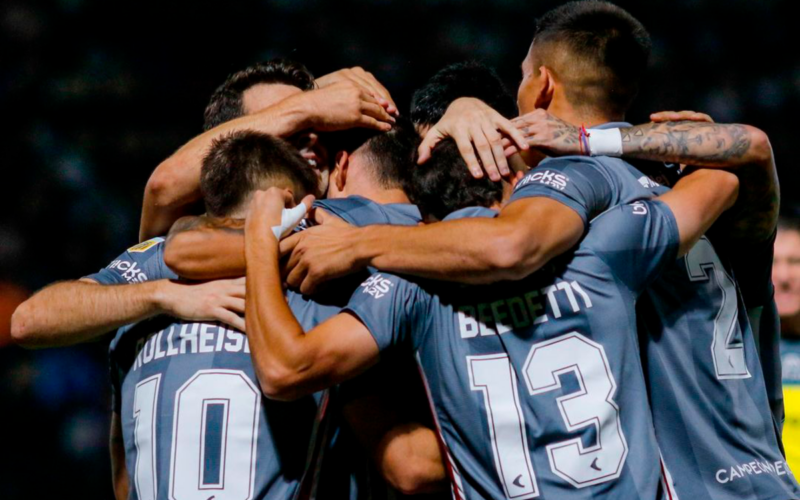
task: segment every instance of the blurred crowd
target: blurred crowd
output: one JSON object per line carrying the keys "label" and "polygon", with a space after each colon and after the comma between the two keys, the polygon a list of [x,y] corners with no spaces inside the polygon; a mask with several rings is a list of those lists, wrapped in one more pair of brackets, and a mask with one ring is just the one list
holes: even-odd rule
{"label": "blurred crowd", "polygon": [[[0,5],[0,41],[3,57],[0,85],[5,160],[0,207],[0,402],[0,432],[0,499],[37,498],[79,490],[84,498],[111,498],[107,446],[108,404],[106,342],[50,351],[25,351],[8,345],[10,313],[29,293],[51,282],[92,273],[136,241],[142,193],[147,177],[159,162],[201,130],[203,109],[210,94],[226,75],[259,60],[283,55],[303,62],[317,75],[343,67],[361,65],[375,74],[390,90],[403,110],[413,90],[444,64],[475,58],[495,66],[510,88],[516,88],[535,17],[560,2],[441,0],[397,2],[358,0],[282,0],[254,2],[123,3],[94,0],[10,0]],[[793,49],[794,0],[652,0],[648,2],[618,1],[649,28],[655,42],[651,69],[629,120],[643,123],[650,112],[666,109],[693,109],[706,112],[719,121],[749,123],[767,132],[775,150],[785,206],[800,202],[800,176],[792,161],[794,121],[800,100],[800,55]],[[786,382],[800,389],[800,213],[788,211],[776,244],[775,280],[779,310],[784,319]],[[800,419],[800,403],[787,396],[787,420]]]}

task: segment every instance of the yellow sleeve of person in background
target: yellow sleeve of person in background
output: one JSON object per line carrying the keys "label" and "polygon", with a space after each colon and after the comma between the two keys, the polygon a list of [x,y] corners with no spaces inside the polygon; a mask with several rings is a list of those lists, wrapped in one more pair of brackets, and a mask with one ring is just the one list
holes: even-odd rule
{"label": "yellow sleeve of person in background", "polygon": [[783,443],[788,464],[792,471],[800,471],[800,384],[791,384],[784,381],[783,391],[784,395],[785,415],[785,420],[783,428]]}
{"label": "yellow sleeve of person in background", "polygon": [[782,379],[784,399],[785,419],[782,432],[783,444],[789,466],[793,472],[800,472],[800,341],[790,340],[783,338],[781,344]]}

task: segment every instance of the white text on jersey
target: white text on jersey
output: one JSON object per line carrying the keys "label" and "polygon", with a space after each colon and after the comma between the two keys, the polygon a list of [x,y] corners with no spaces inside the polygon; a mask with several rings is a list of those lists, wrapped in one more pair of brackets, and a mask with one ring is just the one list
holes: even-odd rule
{"label": "white text on jersey", "polygon": [[[522,328],[547,322],[550,318],[557,319],[564,313],[578,313],[583,308],[587,309],[592,307],[592,302],[589,296],[576,281],[560,281],[550,286],[521,295],[499,300],[489,303],[480,303],[476,305],[462,305],[457,308],[458,324],[461,337],[466,339],[478,337],[502,334],[515,329]],[[567,300],[569,309],[562,310],[558,300],[559,297]]]}

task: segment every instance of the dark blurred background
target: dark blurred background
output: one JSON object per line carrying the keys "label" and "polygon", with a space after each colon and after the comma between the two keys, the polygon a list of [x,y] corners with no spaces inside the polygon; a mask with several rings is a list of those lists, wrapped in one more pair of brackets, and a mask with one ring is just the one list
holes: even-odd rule
{"label": "dark blurred background", "polygon": [[[94,272],[136,241],[143,187],[156,165],[201,130],[202,111],[211,93],[229,74],[256,61],[283,55],[305,63],[316,76],[344,67],[359,65],[374,73],[391,92],[402,109],[407,109],[411,92],[443,65],[467,59],[480,59],[494,66],[515,94],[520,77],[519,67],[530,43],[535,17],[561,2],[499,0],[359,1],[283,0],[267,2],[117,2],[94,0],[5,0],[0,7],[0,100],[3,162],[0,201],[0,444],[0,499],[63,498],[112,499],[107,449],[108,396],[105,353],[107,342],[60,350],[26,351],[8,345],[9,314],[28,294],[55,280],[72,279]],[[692,109],[709,113],[720,122],[744,122],[768,132],[776,153],[785,201],[798,201],[799,170],[790,158],[797,141],[795,120],[800,107],[800,57],[792,33],[797,31],[798,0],[650,0],[617,2],[648,26],[654,42],[651,70],[629,120],[642,123],[653,110]]]}

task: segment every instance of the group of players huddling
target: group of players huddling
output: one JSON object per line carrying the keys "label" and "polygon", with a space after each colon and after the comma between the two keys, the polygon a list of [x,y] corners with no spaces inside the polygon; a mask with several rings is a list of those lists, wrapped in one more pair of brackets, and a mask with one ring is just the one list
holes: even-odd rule
{"label": "group of players huddling", "polygon": [[401,493],[441,492],[456,499],[783,500],[800,498],[800,488],[783,458],[780,438],[782,418],[778,334],[769,272],[780,196],[772,153],[766,134],[751,126],[716,124],[699,112],[655,113],[651,123],[633,126],[623,121],[647,64],[650,42],[645,28],[624,10],[603,1],[565,3],[541,17],[525,60],[516,104],[490,67],[466,62],[443,68],[414,94],[410,114],[399,113],[386,88],[360,67],[313,78],[301,64],[280,59],[255,65],[229,77],[214,93],[205,112],[205,130],[156,168],[146,187],[139,242],[95,275],[46,287],[18,308],[12,320],[13,337],[22,345],[41,347],[87,342],[119,327],[110,347],[113,406],[111,450],[116,498],[228,500],[307,498],[368,498],[379,474]]}

